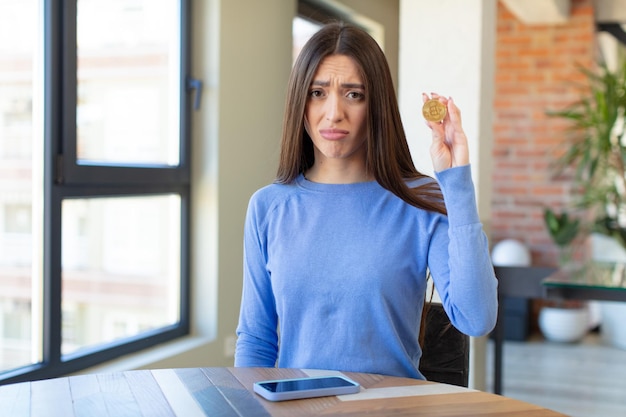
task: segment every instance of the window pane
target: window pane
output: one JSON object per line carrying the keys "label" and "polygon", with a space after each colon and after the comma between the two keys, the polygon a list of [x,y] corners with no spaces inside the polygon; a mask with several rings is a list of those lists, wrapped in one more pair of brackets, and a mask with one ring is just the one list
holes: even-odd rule
{"label": "window pane", "polygon": [[293,20],[292,25],[293,47],[292,55],[294,62],[307,41],[322,27],[321,23],[316,22],[297,16]]}
{"label": "window pane", "polygon": [[180,32],[178,16],[178,0],[77,0],[77,74],[78,78],[76,120],[77,126],[77,162],[83,164],[97,163],[179,165],[179,150]]}
{"label": "window pane", "polygon": [[36,63],[34,59],[37,48],[39,2],[34,0],[0,0],[0,372],[40,361],[39,326],[33,323],[32,295],[40,283],[38,250],[42,243],[39,226],[34,226],[33,221],[39,224],[41,218],[33,216],[33,208],[40,204],[42,194],[33,179],[41,169],[38,147],[41,143],[41,132],[35,127],[34,106],[34,76]]}
{"label": "window pane", "polygon": [[180,293],[181,198],[177,195],[160,195],[144,197],[114,197],[64,200],[62,209],[62,354],[68,354],[82,348],[136,335],[142,332],[174,324],[179,321]]}

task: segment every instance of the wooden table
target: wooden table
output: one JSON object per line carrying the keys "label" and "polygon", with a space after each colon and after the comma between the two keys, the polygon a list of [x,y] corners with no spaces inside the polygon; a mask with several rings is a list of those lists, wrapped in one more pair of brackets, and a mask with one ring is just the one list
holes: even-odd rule
{"label": "wooden table", "polygon": [[200,416],[289,416],[331,415],[352,416],[470,416],[564,416],[556,412],[537,406],[497,395],[454,386],[411,379],[359,373],[343,373],[363,386],[358,394],[270,403],[252,391],[253,381],[295,377],[341,374],[335,371],[264,368],[185,368],[174,369],[129,371],[120,373],[82,375],[0,386],[0,408],[2,416],[21,417],[76,417],[171,416],[191,417]]}

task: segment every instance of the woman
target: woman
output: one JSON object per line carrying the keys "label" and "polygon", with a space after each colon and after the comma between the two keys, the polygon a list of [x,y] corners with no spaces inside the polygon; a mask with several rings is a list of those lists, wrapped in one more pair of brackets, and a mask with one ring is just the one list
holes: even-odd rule
{"label": "woman", "polygon": [[479,221],[470,171],[467,140],[463,131],[459,111],[452,99],[431,95],[446,106],[447,114],[442,122],[428,122],[433,138],[430,150],[438,182],[415,170],[401,123],[393,85],[384,54],[372,38],[359,29],[337,23],[326,25],[307,42],[294,65],[289,83],[277,181],[255,193],[250,200],[245,226],[244,247],[244,282],[235,361],[236,366],[288,367],[377,373],[424,379],[419,370],[421,351],[418,341],[421,313],[425,301],[427,273],[431,273],[445,309],[455,327],[468,335],[485,335],[494,327],[497,313],[496,281],[490,261],[488,243]]}

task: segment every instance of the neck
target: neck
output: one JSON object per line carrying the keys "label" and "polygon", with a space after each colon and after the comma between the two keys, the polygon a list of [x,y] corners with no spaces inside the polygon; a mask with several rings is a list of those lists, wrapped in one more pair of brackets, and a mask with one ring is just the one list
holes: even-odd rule
{"label": "neck", "polygon": [[329,169],[329,167],[323,167],[315,164],[305,173],[305,177],[310,181],[319,183],[334,184],[346,184],[372,181],[375,179],[373,175],[366,171],[365,167],[358,168],[354,167],[348,167]]}

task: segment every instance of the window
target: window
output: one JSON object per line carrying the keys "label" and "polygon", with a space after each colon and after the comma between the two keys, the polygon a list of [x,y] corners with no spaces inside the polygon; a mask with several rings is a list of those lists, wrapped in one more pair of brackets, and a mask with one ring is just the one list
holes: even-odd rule
{"label": "window", "polygon": [[294,18],[292,26],[293,44],[293,60],[295,60],[304,45],[309,38],[326,23],[334,21],[342,21],[361,28],[369,33],[381,46],[384,51],[384,27],[378,22],[340,3],[326,0],[298,0],[297,11],[297,16]]}
{"label": "window", "polygon": [[0,0],[0,383],[52,377],[74,371],[184,335],[189,330],[188,275],[189,192],[190,184],[187,83],[189,18],[187,0]]}
{"label": "window", "polygon": [[310,20],[301,16],[296,16],[293,21],[292,27],[293,41],[293,60],[294,62],[307,41],[322,27],[322,23]]}

